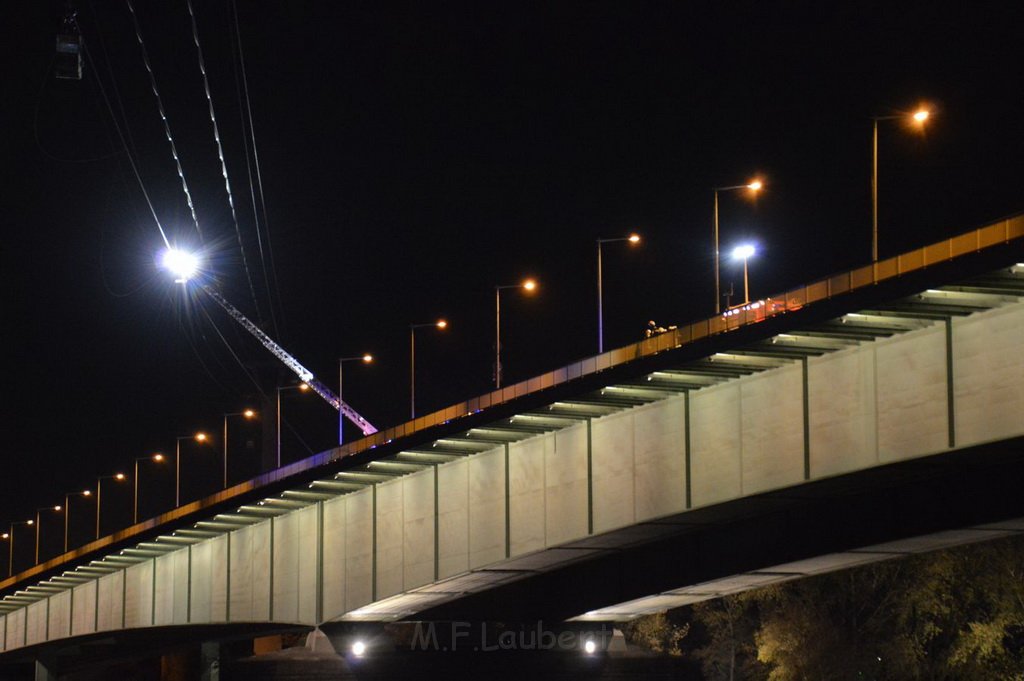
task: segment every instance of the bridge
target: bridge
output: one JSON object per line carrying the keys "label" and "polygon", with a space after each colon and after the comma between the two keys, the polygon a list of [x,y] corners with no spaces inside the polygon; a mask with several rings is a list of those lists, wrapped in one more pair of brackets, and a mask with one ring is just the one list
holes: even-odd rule
{"label": "bridge", "polygon": [[557,621],[576,627],[638,616],[771,583],[921,551],[1024,531],[1024,318],[1024,217],[1017,216],[702,320],[463,402],[274,471],[108,536],[0,582],[0,663],[80,656],[128,641],[207,640],[296,627],[342,631],[396,620]]}

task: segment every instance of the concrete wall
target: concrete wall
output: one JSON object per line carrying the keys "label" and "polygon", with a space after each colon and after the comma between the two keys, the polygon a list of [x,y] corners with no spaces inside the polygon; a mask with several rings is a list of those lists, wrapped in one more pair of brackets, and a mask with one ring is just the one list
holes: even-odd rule
{"label": "concrete wall", "polygon": [[0,616],[0,651],[64,637],[127,627],[199,623],[273,621],[309,624],[339,618],[375,601],[461,573],[598,533],[710,504],[889,462],[1024,434],[1024,304],[1015,304],[803,361],[588,421],[421,471],[168,553]]}

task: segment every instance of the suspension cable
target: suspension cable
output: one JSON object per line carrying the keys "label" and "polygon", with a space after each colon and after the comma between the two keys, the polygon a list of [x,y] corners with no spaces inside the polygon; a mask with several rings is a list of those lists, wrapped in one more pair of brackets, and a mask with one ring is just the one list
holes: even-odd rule
{"label": "suspension cable", "polygon": [[186,0],[187,7],[190,15],[193,38],[197,51],[199,68],[201,73],[211,121],[229,205],[234,225],[243,267],[246,277],[257,316],[261,318],[260,308],[252,278],[249,268],[237,215],[222,144],[214,107],[206,68],[198,32],[196,18],[191,0]]}
{"label": "suspension cable", "polygon": [[165,133],[169,143],[189,209],[200,240],[203,241],[203,236],[188,186],[186,182],[183,170],[160,95],[157,86],[154,73],[151,66],[146,48],[142,38],[140,25],[131,0],[125,0],[131,13],[138,43],[140,47],[144,63],[149,76],[152,91],[157,101],[159,113],[164,125]]}
{"label": "suspension cable", "polygon": [[[274,259],[257,149],[246,73],[237,6],[235,0],[232,0],[231,4],[233,12],[235,40],[238,52],[238,62],[241,72],[240,82],[244,95],[245,112],[240,112],[243,119],[243,140],[245,144],[246,159],[253,205],[253,212],[256,228],[257,241],[265,286],[267,291],[270,309],[270,320],[276,335],[280,336],[276,314],[275,299],[280,307]],[[256,194],[252,188],[252,168],[249,163],[249,139],[245,135],[246,128],[251,139],[253,162],[259,194],[259,202],[263,218],[263,230],[261,230],[256,203]],[[267,252],[264,254],[263,237],[264,230],[266,232]],[[248,118],[248,126],[246,126],[246,114]]]}

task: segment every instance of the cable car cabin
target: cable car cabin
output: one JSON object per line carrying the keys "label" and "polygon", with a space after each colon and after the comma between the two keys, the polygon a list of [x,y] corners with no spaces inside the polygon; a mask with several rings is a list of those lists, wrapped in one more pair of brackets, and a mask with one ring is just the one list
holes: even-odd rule
{"label": "cable car cabin", "polygon": [[81,37],[77,32],[73,33],[66,32],[57,35],[56,42],[55,74],[57,78],[63,79],[82,80],[82,70]]}

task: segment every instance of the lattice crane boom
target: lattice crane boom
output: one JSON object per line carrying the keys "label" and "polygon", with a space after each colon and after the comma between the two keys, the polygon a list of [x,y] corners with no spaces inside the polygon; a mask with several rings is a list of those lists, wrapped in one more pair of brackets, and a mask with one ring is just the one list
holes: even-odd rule
{"label": "lattice crane boom", "polygon": [[376,428],[357,412],[339,398],[331,389],[315,378],[312,372],[307,369],[236,308],[217,291],[208,285],[201,285],[202,290],[221,306],[228,314],[252,335],[269,351],[280,360],[313,390],[360,429],[365,436],[378,432]]}

